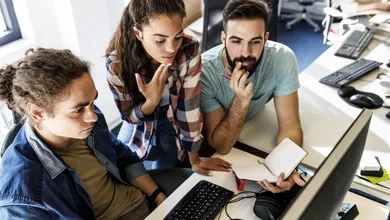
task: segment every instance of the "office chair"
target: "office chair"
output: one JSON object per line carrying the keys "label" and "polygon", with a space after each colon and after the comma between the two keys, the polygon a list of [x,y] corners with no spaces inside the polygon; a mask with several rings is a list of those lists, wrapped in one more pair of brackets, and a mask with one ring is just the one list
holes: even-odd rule
{"label": "office chair", "polygon": [[[203,16],[204,24],[203,22],[202,45],[202,52],[203,52],[217,45],[221,44],[221,31],[223,31],[223,17],[222,12],[228,1],[229,0],[204,0],[204,12]],[[271,15],[269,19],[267,30],[269,33],[269,40],[276,41],[277,39],[277,17],[279,0],[265,0],[271,8]]]}
{"label": "office chair", "polygon": [[316,12],[316,8],[321,7],[320,4],[316,4],[316,0],[306,0],[290,1],[285,1],[281,0],[283,5],[279,8],[281,15],[279,20],[283,21],[286,19],[293,19],[286,23],[286,30],[291,31],[293,25],[303,20],[313,27],[315,32],[317,33],[321,30],[320,26],[313,20],[322,20],[324,15],[320,12]]}
{"label": "office chair", "polygon": [[23,124],[19,122],[15,124],[14,124],[9,131],[6,136],[2,144],[0,151],[0,158],[2,158],[4,154],[7,149],[12,143],[14,140],[14,139],[20,130],[23,125]]}

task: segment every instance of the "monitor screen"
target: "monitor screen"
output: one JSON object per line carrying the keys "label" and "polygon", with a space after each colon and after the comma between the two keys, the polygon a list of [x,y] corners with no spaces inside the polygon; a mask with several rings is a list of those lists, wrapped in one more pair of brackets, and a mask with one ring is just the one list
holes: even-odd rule
{"label": "monitor screen", "polygon": [[365,145],[372,113],[367,110],[363,110],[338,142],[332,151],[306,185],[291,203],[280,219],[331,219],[338,209],[345,196],[356,173]]}

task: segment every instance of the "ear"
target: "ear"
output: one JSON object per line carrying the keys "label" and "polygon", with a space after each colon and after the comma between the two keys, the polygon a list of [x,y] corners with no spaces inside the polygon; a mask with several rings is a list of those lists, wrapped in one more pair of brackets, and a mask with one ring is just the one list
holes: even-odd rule
{"label": "ear", "polygon": [[227,37],[225,32],[223,30],[221,33],[221,39],[222,43],[226,46],[226,37]]}
{"label": "ear", "polygon": [[27,107],[28,114],[35,122],[39,123],[45,120],[46,117],[43,110],[37,106],[33,104],[29,103],[28,102]]}
{"label": "ear", "polygon": [[142,41],[143,39],[143,37],[142,32],[135,27],[133,27],[133,31],[138,40]]}
{"label": "ear", "polygon": [[269,36],[269,32],[266,32],[265,34],[264,45],[268,40]]}

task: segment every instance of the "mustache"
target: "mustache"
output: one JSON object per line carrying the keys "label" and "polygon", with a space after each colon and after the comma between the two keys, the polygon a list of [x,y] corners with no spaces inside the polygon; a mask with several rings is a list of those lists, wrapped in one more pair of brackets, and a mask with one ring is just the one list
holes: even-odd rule
{"label": "mustache", "polygon": [[252,56],[245,57],[243,56],[239,56],[241,57],[237,57],[233,59],[233,63],[242,62],[246,62],[244,61],[251,62],[256,62],[256,58]]}

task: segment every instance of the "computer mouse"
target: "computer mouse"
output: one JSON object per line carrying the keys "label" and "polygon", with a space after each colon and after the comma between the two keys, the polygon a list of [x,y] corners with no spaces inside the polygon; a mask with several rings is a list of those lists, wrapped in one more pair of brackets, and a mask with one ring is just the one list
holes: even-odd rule
{"label": "computer mouse", "polygon": [[350,97],[349,100],[350,103],[362,108],[376,108],[376,105],[374,100],[370,97],[364,94],[355,94]]}
{"label": "computer mouse", "polygon": [[350,95],[350,94],[355,92],[357,90],[353,87],[351,86],[347,86],[345,85],[341,87],[338,91],[339,96],[344,97],[346,97]]}

